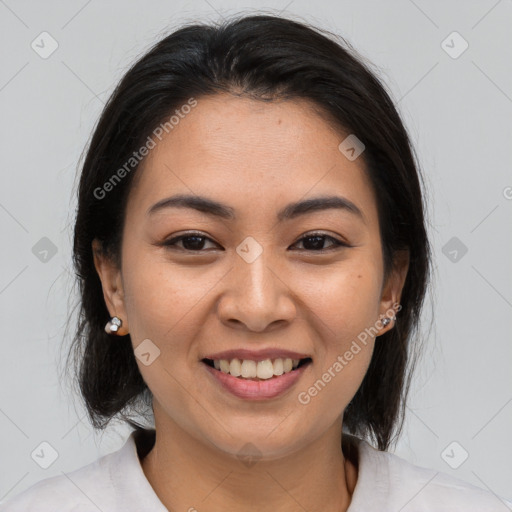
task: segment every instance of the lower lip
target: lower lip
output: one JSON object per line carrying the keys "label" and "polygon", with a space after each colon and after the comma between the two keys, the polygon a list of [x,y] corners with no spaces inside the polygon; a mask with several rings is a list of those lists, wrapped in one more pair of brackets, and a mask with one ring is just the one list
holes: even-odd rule
{"label": "lower lip", "polygon": [[214,368],[202,362],[205,367],[225,389],[237,397],[249,400],[258,400],[275,398],[290,389],[300,378],[306,369],[310,366],[311,362],[304,364],[295,370],[285,373],[283,375],[264,380],[257,381],[235,377]]}

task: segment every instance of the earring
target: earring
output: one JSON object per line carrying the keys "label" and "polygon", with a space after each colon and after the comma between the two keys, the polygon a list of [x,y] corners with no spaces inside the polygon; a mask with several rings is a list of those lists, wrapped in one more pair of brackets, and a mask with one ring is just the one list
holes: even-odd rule
{"label": "earring", "polygon": [[122,320],[116,316],[113,316],[110,321],[108,321],[105,327],[105,331],[108,334],[118,333],[117,332],[119,328],[122,324]]}
{"label": "earring", "polygon": [[[396,320],[396,316],[394,314],[391,318],[387,317],[384,317],[381,321],[381,322],[383,326],[384,327],[388,326],[392,320],[394,321]],[[401,307],[397,310],[399,311],[402,307],[399,303],[398,306]]]}
{"label": "earring", "polygon": [[390,324],[390,323],[392,320],[396,320],[396,316],[391,317],[393,318],[385,317],[381,320],[383,327],[385,327]]}

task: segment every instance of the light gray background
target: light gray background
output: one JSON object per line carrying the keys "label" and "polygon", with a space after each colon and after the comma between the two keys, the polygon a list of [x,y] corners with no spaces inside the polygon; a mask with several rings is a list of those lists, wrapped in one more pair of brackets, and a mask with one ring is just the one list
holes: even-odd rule
{"label": "light gray background", "polygon": [[[130,64],[157,40],[181,24],[193,20],[216,20],[231,13],[264,11],[303,18],[346,37],[362,55],[370,60],[392,93],[416,147],[429,189],[430,233],[434,251],[435,280],[431,298],[426,303],[425,320],[433,310],[434,327],[411,392],[404,434],[394,452],[414,463],[444,471],[504,497],[512,498],[512,375],[511,311],[512,305],[511,241],[512,179],[511,169],[512,101],[512,4],[511,0],[455,1],[283,1],[272,3],[221,0],[113,2],[88,1],[48,2],[0,0],[1,67],[0,71],[1,145],[0,225],[2,237],[0,291],[2,342],[0,408],[0,500],[12,497],[39,480],[76,469],[123,445],[127,430],[117,427],[101,436],[90,431],[82,406],[59,381],[60,346],[70,342],[63,332],[71,301],[71,233],[75,205],[74,188],[77,163],[106,99]],[[43,440],[51,444],[60,456],[47,470],[40,468],[30,456]],[[49,32],[60,46],[48,59],[42,59],[30,46],[43,30]],[[458,58],[452,58],[441,44],[455,30],[470,44]],[[48,237],[58,252],[44,263],[31,250],[42,237]],[[469,250],[455,262],[443,254],[443,247],[456,236]],[[447,464],[459,461],[466,450],[470,457],[455,470]],[[458,444],[444,459],[440,454],[455,440]],[[461,48],[460,41],[447,39],[452,52]]]}

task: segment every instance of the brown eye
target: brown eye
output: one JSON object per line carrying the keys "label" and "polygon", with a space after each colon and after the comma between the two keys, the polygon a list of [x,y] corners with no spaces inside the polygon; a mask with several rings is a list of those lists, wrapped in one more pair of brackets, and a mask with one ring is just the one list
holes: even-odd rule
{"label": "brown eye", "polygon": [[[351,246],[331,236],[321,233],[312,233],[298,240],[295,245],[302,243],[304,248],[299,250],[304,250],[310,252],[326,252],[334,250],[340,247],[351,247]],[[208,240],[220,248],[220,246],[204,235],[200,233],[191,233],[178,236],[162,243],[165,247],[182,250],[189,252],[206,252],[204,249]],[[326,241],[330,242],[329,247],[323,247]]]}
{"label": "brown eye", "polygon": [[[324,252],[336,249],[338,246],[350,247],[349,245],[331,236],[325,234],[319,233],[315,233],[307,235],[301,238],[297,243],[303,242],[304,250],[316,252]],[[329,247],[325,248],[323,247],[326,240],[330,240],[331,244]]]}
{"label": "brown eye", "polygon": [[[211,239],[201,234],[197,233],[198,234],[193,233],[179,236],[169,240],[162,244],[166,247],[176,247],[183,250],[192,252],[196,251],[203,252],[204,246],[206,241],[208,240],[214,243]],[[182,246],[177,246],[178,242],[182,244]]]}

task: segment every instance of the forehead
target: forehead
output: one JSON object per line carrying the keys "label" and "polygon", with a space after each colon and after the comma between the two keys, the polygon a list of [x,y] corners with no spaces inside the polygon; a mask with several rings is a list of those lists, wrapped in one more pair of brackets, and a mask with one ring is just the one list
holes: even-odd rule
{"label": "forehead", "polygon": [[265,102],[226,94],[197,98],[197,105],[188,114],[180,116],[178,123],[158,140],[138,169],[129,198],[129,210],[144,215],[151,205],[164,198],[179,193],[207,196],[231,205],[240,215],[255,213],[255,207],[280,209],[281,204],[311,196],[340,194],[357,204],[369,220],[375,220],[377,213],[371,184],[366,174],[362,157],[350,162],[337,147],[348,135],[328,121],[313,104],[305,100],[294,100]]}

